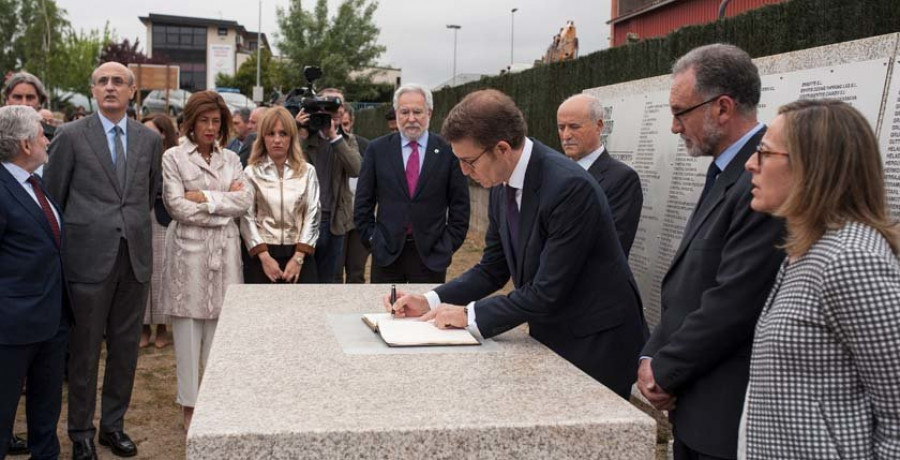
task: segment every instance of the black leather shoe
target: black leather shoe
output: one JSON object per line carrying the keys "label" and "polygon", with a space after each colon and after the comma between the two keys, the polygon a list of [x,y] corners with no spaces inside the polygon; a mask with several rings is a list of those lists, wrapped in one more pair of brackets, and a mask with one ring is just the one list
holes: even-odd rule
{"label": "black leather shoe", "polygon": [[99,442],[101,445],[110,447],[112,451],[116,456],[123,457],[131,457],[137,455],[137,447],[127,434],[121,431],[105,433],[101,432],[99,436]]}
{"label": "black leather shoe", "polygon": [[29,449],[28,449],[26,440],[13,434],[10,439],[9,442],[7,454],[11,456],[26,455],[30,453]]}
{"label": "black leather shoe", "polygon": [[85,439],[77,441],[73,441],[73,445],[72,456],[73,460],[97,460],[97,454],[93,439]]}

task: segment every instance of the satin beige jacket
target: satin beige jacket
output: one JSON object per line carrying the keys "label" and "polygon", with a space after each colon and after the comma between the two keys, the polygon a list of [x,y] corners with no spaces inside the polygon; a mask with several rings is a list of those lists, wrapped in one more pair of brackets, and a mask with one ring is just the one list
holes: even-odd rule
{"label": "satin beige jacket", "polygon": [[319,187],[315,169],[311,164],[307,164],[304,171],[298,175],[290,166],[290,160],[284,165],[282,175],[278,174],[277,165],[266,155],[258,164],[245,167],[245,174],[253,196],[253,202],[241,220],[241,233],[250,255],[255,256],[267,250],[269,245],[294,245],[298,251],[312,255],[319,233]]}
{"label": "satin beige jacket", "polygon": [[[243,283],[239,233],[235,218],[243,215],[250,206],[253,198],[250,186],[246,183],[238,156],[229,149],[216,149],[208,166],[192,142],[185,140],[182,144],[166,151],[163,156],[163,200],[174,221],[167,227],[165,264],[162,279],[161,308],[166,315],[199,319],[214,319],[218,317],[228,285]],[[209,200],[203,204],[184,199],[185,191],[202,190]],[[244,190],[233,192],[227,191],[234,181],[244,181]]]}

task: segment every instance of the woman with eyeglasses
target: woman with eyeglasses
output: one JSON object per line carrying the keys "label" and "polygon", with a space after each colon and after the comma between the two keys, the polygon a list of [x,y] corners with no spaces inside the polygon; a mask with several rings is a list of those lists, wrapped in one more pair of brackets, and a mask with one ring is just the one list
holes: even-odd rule
{"label": "woman with eyeglasses", "polygon": [[752,174],[752,209],[785,218],[789,232],[784,246],[787,255],[757,325],[752,354],[748,392],[740,432],[739,457],[749,459],[900,459],[900,260],[900,228],[888,218],[881,158],[873,131],[863,116],[848,104],[833,100],[802,100],[781,107],[756,152],[745,165]]}
{"label": "woman with eyeglasses", "polygon": [[315,246],[319,233],[319,186],[314,166],[306,162],[300,146],[297,125],[290,113],[283,106],[267,110],[258,127],[258,136],[253,146],[245,171],[253,197],[253,203],[241,220],[241,232],[251,258],[245,281],[250,284],[283,283],[316,283],[318,279],[314,257]]}

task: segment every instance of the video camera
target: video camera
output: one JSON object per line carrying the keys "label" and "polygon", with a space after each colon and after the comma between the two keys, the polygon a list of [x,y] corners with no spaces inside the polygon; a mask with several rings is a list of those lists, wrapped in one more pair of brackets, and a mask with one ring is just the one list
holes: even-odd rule
{"label": "video camera", "polygon": [[338,97],[317,97],[314,88],[314,81],[322,76],[321,68],[314,66],[305,66],[303,72],[304,76],[307,81],[308,86],[291,90],[286,97],[283,105],[295,118],[301,110],[310,115],[308,123],[301,126],[312,132],[316,132],[323,128],[330,126],[332,117],[341,106],[343,101]]}

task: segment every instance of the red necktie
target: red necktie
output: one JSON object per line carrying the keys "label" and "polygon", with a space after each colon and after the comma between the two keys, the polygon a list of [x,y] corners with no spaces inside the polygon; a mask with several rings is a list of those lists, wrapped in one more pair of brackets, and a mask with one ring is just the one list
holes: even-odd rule
{"label": "red necktie", "polygon": [[411,197],[412,199],[415,193],[419,175],[419,156],[418,145],[416,141],[413,141],[409,144],[412,150],[407,162],[405,171],[409,192],[410,199]]}
{"label": "red necktie", "polygon": [[40,204],[44,214],[47,219],[53,234],[55,242],[57,247],[60,247],[60,229],[51,207],[38,181],[35,176],[30,176],[27,181],[32,187],[35,194]]}

